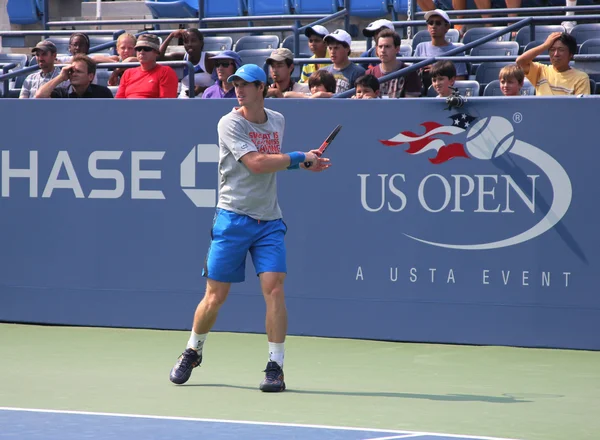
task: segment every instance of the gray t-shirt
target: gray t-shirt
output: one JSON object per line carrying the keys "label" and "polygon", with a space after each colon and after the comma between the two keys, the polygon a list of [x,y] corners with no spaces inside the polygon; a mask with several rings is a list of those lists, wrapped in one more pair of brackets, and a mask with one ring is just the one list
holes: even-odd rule
{"label": "gray t-shirt", "polygon": [[343,69],[339,70],[334,68],[333,64],[327,66],[322,69],[327,71],[331,73],[336,80],[336,93],[341,93],[353,88],[356,79],[366,73],[364,68],[353,63],[351,63]]}
{"label": "gray t-shirt", "polygon": [[[449,51],[456,48],[460,46],[450,42],[447,46],[433,46],[431,42],[424,42],[418,44],[416,48],[413,57],[429,57],[442,56]],[[454,63],[456,70],[458,76],[468,76],[467,68],[465,63]],[[464,56],[464,53],[460,54],[455,55],[457,56]]]}
{"label": "gray t-shirt", "polygon": [[219,199],[216,207],[251,217],[258,220],[274,220],[282,217],[277,198],[276,173],[256,174],[252,173],[240,160],[246,153],[257,152],[265,154],[274,154],[281,153],[285,120],[283,115],[270,109],[265,109],[267,117],[267,122],[263,124],[257,124],[247,121],[234,107],[233,111],[222,117],[218,125],[220,157],[219,162]]}

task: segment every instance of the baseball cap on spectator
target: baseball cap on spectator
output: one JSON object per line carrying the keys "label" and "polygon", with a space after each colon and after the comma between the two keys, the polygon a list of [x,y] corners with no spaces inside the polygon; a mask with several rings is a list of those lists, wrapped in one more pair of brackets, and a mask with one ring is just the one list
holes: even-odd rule
{"label": "baseball cap on spectator", "polygon": [[142,47],[148,47],[156,51],[160,52],[160,40],[158,36],[151,34],[143,34],[138,36],[135,48]]}
{"label": "baseball cap on spectator", "polygon": [[237,69],[242,65],[242,61],[240,56],[234,51],[228,50],[220,52],[212,57],[211,56],[211,60],[217,60],[224,59],[233,60]]}
{"label": "baseball cap on spectator", "polygon": [[327,43],[332,40],[345,44],[349,47],[350,47],[352,42],[351,37],[345,30],[341,29],[337,29],[332,33],[328,34],[324,39],[326,43]]}
{"label": "baseball cap on spectator", "polygon": [[369,24],[363,31],[363,35],[366,37],[373,37],[375,33],[376,33],[383,28],[389,29],[393,31],[395,30],[393,23],[391,21],[384,19],[379,19]]}
{"label": "baseball cap on spectator", "polygon": [[294,57],[294,54],[289,49],[285,48],[278,48],[278,49],[273,50],[270,56],[266,59],[266,63],[269,64],[274,61],[278,62],[287,60],[293,61]]}
{"label": "baseball cap on spectator", "polygon": [[258,66],[254,64],[246,64],[235,70],[237,71],[226,80],[230,83],[239,78],[247,82],[251,82],[258,81],[265,83],[267,82],[266,74],[264,70]]}
{"label": "baseball cap on spectator", "polygon": [[316,35],[322,37],[320,38],[325,38],[329,33],[329,31],[324,26],[318,25],[313,25],[315,26],[310,26],[306,28],[305,32],[305,36],[310,38],[311,35]]}
{"label": "baseball cap on spectator", "polygon": [[56,53],[57,49],[55,45],[52,41],[48,40],[45,40],[38,42],[34,48],[32,48],[31,52],[35,54],[39,51]]}
{"label": "baseball cap on spectator", "polygon": [[436,9],[426,12],[424,17],[426,21],[427,20],[432,16],[436,15],[442,17],[447,23],[451,23],[450,19],[448,15],[445,11],[438,9]]}

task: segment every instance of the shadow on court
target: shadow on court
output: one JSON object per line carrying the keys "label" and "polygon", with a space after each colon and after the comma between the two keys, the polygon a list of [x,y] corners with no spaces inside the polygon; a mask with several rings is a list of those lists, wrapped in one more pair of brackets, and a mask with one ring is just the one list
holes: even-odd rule
{"label": "shadow on court", "polygon": [[[359,392],[337,391],[305,390],[286,389],[285,393],[290,394],[323,395],[343,396],[366,397],[382,397],[391,398],[420,399],[436,401],[471,402],[504,403],[502,404],[513,403],[530,403],[533,401],[516,398],[512,395],[494,396],[459,394],[447,394],[443,395],[408,393],[384,392]],[[257,387],[231,385],[227,384],[186,384],[181,387],[227,388],[256,391]]]}

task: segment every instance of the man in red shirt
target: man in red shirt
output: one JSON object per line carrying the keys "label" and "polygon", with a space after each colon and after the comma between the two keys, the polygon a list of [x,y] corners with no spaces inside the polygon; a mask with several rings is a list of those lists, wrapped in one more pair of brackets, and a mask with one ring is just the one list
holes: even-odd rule
{"label": "man in red shirt", "polygon": [[136,54],[137,58],[141,65],[140,67],[128,69],[123,75],[115,98],[177,98],[178,80],[177,74],[171,67],[157,64],[156,61],[159,55],[160,43],[159,39],[156,35],[148,34],[144,34],[139,36],[135,46]]}

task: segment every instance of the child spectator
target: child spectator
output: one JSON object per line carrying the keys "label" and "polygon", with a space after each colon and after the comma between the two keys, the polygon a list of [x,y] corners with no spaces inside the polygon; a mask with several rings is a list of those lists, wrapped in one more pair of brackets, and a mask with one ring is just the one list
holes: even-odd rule
{"label": "child spectator", "polygon": [[522,69],[515,64],[505,66],[500,70],[499,74],[499,78],[501,91],[504,96],[519,96],[522,87],[524,82],[524,73]]}
{"label": "child spectator", "polygon": [[[330,32],[323,26],[319,25],[306,28],[305,33],[309,40],[309,48],[314,55],[310,58],[329,58],[330,54],[324,39]],[[302,69],[300,83],[306,83],[311,75],[323,67],[323,65],[317,64],[305,64]]]}
{"label": "child spectator", "polygon": [[436,62],[431,68],[430,72],[433,86],[435,90],[438,94],[437,97],[448,97],[453,93],[451,88],[454,84],[456,77],[456,69],[454,65],[451,61],[446,60]]}
{"label": "child spectator", "polygon": [[308,80],[308,86],[310,91],[308,93],[294,92],[286,92],[284,95],[285,98],[330,98],[335,94],[337,85],[335,78],[332,74],[325,70],[319,70],[312,73]]}
{"label": "child spectator", "polygon": [[373,99],[380,98],[380,87],[379,80],[373,75],[368,74],[360,77],[355,81],[356,92],[353,98],[356,99]]}
{"label": "child spectator", "polygon": [[365,69],[349,61],[349,56],[351,52],[351,37],[344,29],[338,29],[324,38],[330,53],[330,58],[333,64],[323,68],[333,74],[337,82],[336,93],[340,93],[354,88],[356,78],[365,74]]}

